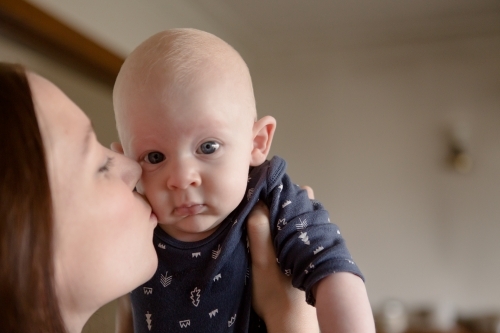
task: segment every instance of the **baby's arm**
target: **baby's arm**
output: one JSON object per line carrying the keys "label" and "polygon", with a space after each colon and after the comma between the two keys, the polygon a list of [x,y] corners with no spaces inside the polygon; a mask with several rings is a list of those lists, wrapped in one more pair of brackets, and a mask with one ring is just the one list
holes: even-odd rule
{"label": "baby's arm", "polygon": [[351,273],[345,272],[340,272],[329,275],[318,282],[313,288],[313,293],[316,300],[315,304],[320,328],[322,333],[334,332],[335,333],[370,333],[375,332],[374,321],[366,290],[365,285],[361,278]]}
{"label": "baby's arm", "polygon": [[268,173],[268,178],[272,184],[270,193],[265,199],[267,204],[271,209],[271,220],[278,222],[271,224],[273,228],[274,242],[282,270],[292,274],[294,285],[301,289],[306,289],[308,294],[308,301],[315,305],[320,328],[322,333],[328,332],[341,333],[375,333],[374,321],[361,273],[352,260],[338,229],[335,225],[331,223],[327,212],[320,203],[309,201],[306,195],[297,188],[286,174],[280,168],[279,160],[272,160]]}

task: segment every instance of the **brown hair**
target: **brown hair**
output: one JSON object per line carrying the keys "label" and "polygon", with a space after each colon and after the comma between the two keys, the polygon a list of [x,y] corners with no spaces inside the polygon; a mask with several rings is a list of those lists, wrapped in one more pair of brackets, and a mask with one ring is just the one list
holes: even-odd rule
{"label": "brown hair", "polygon": [[23,66],[0,63],[0,123],[2,127],[0,133],[0,332],[65,332],[59,309],[54,286],[54,268],[52,251],[53,223],[52,202],[43,143],[35,112],[29,84]]}

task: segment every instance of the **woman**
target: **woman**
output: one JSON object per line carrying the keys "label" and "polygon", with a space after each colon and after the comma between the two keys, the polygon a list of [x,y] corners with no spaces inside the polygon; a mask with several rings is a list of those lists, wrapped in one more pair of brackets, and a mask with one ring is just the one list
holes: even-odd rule
{"label": "woman", "polygon": [[[0,115],[3,128],[0,132],[0,303],[0,332],[80,332],[88,318],[102,305],[128,292],[149,279],[156,269],[157,260],[152,240],[156,219],[148,203],[133,189],[141,174],[140,167],[134,162],[105,148],[98,143],[89,120],[80,109],[50,82],[33,73],[25,73],[22,67],[0,63]],[[253,218],[249,227],[250,240],[255,263],[256,281],[266,280],[266,284],[257,282],[254,300],[257,312],[265,319],[269,332],[303,330],[302,325],[315,320],[312,308],[305,305],[302,294],[291,288],[289,281],[283,281],[275,263],[270,243],[267,218],[261,209]],[[294,302],[299,296],[302,302]]]}

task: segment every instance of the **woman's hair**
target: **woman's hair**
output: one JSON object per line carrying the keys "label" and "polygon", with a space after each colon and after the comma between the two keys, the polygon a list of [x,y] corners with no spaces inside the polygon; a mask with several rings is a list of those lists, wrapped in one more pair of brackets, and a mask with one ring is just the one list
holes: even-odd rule
{"label": "woman's hair", "polygon": [[58,305],[54,283],[53,242],[53,220],[52,203],[44,147],[35,112],[29,84],[23,66],[0,62],[0,130],[0,332],[65,332]]}

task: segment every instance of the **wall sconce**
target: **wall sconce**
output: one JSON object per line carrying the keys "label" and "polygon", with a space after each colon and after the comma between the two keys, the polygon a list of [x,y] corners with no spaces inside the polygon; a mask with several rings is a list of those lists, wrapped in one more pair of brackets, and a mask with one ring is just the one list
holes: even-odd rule
{"label": "wall sconce", "polygon": [[469,128],[466,123],[462,122],[461,123],[457,123],[452,127],[450,131],[449,144],[449,152],[448,161],[452,168],[456,171],[460,173],[464,174],[468,173],[472,169],[473,163],[470,153],[470,149],[469,145],[470,139],[470,132]]}

